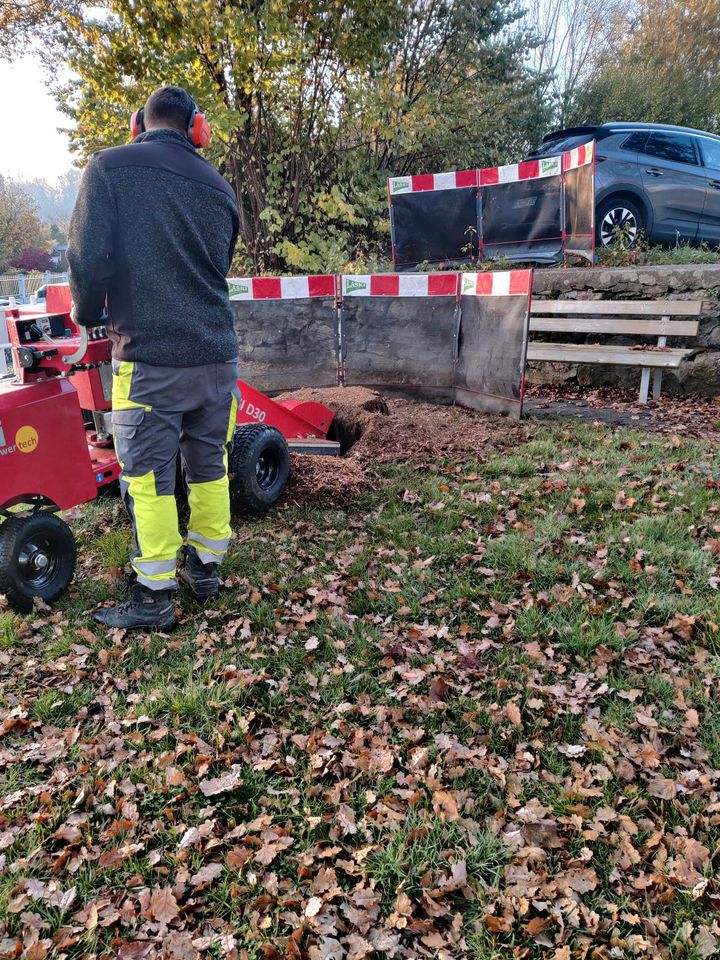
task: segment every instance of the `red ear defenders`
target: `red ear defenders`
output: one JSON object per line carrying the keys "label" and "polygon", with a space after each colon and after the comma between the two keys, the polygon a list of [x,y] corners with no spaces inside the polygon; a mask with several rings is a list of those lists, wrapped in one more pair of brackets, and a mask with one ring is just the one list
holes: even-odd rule
{"label": "red ear defenders", "polygon": [[[212,129],[204,114],[194,106],[188,123],[187,134],[188,138],[196,148],[204,148],[211,141]],[[133,139],[145,131],[144,120],[144,109],[142,107],[131,115],[130,128]]]}

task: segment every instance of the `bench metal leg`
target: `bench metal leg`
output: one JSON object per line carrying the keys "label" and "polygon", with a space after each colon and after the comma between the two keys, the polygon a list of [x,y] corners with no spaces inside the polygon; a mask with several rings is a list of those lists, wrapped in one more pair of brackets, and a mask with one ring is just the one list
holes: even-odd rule
{"label": "bench metal leg", "polygon": [[650,376],[651,369],[647,367],[642,367],[641,380],[639,399],[639,404],[646,404],[648,399]]}
{"label": "bench metal leg", "polygon": [[653,397],[656,401],[660,397],[661,393],[662,375],[662,368],[656,368],[654,372],[653,381]]}
{"label": "bench metal leg", "polygon": [[[653,397],[656,401],[660,396],[661,392],[662,374],[662,368],[656,368],[654,372],[653,383]],[[665,347],[667,343],[667,337],[663,335],[658,337],[658,341],[657,342],[659,347]]]}

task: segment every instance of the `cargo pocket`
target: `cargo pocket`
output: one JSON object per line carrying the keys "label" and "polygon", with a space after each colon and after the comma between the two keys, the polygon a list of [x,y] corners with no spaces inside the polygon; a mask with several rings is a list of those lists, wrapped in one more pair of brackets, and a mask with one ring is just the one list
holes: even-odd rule
{"label": "cargo pocket", "polygon": [[144,419],[146,410],[142,407],[136,408],[112,410],[112,423],[114,436],[123,440],[129,440],[135,437],[138,430]]}

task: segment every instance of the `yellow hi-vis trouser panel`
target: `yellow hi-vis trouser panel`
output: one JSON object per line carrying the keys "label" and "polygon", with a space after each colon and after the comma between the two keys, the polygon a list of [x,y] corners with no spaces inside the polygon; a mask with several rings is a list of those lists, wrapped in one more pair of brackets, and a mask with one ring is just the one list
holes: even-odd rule
{"label": "yellow hi-vis trouser panel", "polygon": [[127,361],[113,361],[112,406],[114,410],[139,408],[152,409],[149,407],[130,399],[130,394],[135,364]]}
{"label": "yellow hi-vis trouser panel", "polygon": [[236,421],[238,404],[237,390],[232,395],[223,461],[223,475],[216,480],[203,482],[187,481],[190,516],[188,531],[188,544],[194,547],[202,563],[220,563],[228,547],[231,533],[230,524],[229,482],[227,472],[227,448],[232,439]]}
{"label": "yellow hi-vis trouser panel", "polygon": [[131,561],[131,565],[141,583],[152,588],[166,589],[175,587],[176,557],[183,543],[179,533],[177,508],[175,495],[157,495],[155,475],[152,471],[142,477],[129,477],[123,474],[124,499],[132,516],[137,550]]}
{"label": "yellow hi-vis trouser panel", "polygon": [[183,541],[179,533],[175,492],[178,452],[181,456],[184,476],[188,486],[191,515],[188,542],[194,546],[202,562],[220,563],[230,540],[230,514],[227,469],[227,444],[232,435],[237,411],[236,362],[182,368],[113,361],[113,423],[116,451],[123,469],[120,481],[122,497],[132,522],[135,542],[131,563],[140,583],[153,589],[175,589],[176,558]]}

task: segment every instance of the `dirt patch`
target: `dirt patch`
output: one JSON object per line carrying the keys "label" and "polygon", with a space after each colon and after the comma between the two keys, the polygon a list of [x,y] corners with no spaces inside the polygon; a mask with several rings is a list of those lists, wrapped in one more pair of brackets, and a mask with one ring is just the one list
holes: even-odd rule
{"label": "dirt patch", "polygon": [[366,426],[360,438],[351,451],[350,456],[364,462],[381,463],[400,460],[409,461],[418,466],[428,465],[440,459],[460,461],[471,459],[483,460],[488,449],[496,451],[526,440],[526,428],[519,422],[476,412],[459,407],[438,405],[401,399],[392,399],[388,401],[389,413],[387,417],[375,417]]}
{"label": "dirt patch", "polygon": [[316,388],[297,391],[283,395],[287,398],[323,403],[337,412],[329,436],[339,441],[346,456],[337,458],[294,456],[292,474],[285,500],[292,504],[338,506],[349,502],[373,483],[373,466],[400,460],[424,467],[444,458],[458,462],[470,459],[484,460],[490,451],[494,452],[526,442],[527,428],[516,421],[475,412],[463,408],[385,397],[375,391],[360,387],[322,389]]}
{"label": "dirt patch", "polygon": [[639,403],[636,391],[609,388],[587,389],[577,385],[565,383],[560,385],[533,385],[528,392],[526,411],[533,418],[561,416],[593,421],[597,420],[618,425],[683,436],[698,437],[714,443],[720,442],[720,399],[695,396],[679,397],[664,395],[643,405]]}

